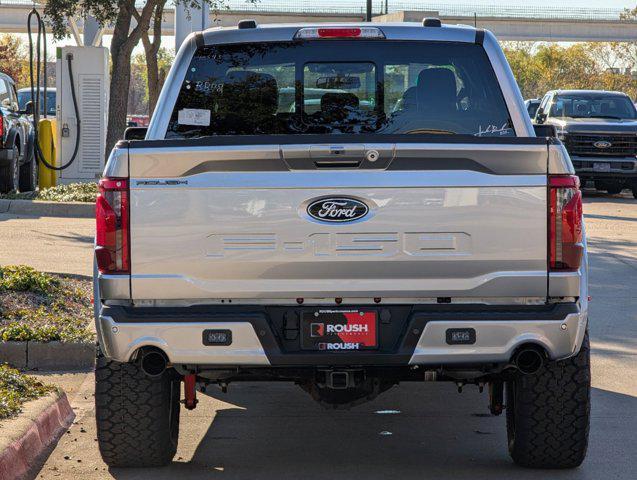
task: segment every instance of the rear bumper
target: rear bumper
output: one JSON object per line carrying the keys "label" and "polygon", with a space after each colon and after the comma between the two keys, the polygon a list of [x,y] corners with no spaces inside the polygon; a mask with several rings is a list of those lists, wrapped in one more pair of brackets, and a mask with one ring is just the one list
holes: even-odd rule
{"label": "rear bumper", "polygon": [[[384,324],[380,326],[380,348],[376,351],[350,351],[328,352],[302,351],[296,347],[294,331],[289,329],[289,316],[299,309],[250,307],[194,307],[161,309],[145,308],[103,307],[97,324],[100,343],[106,356],[118,361],[130,361],[139,348],[150,346],[161,348],[172,364],[210,366],[340,366],[473,365],[507,363],[517,348],[524,344],[533,343],[542,346],[553,360],[569,357],[579,351],[586,327],[586,315],[580,313],[577,303],[546,306],[509,308],[478,306],[468,307],[457,305],[417,307],[403,306],[389,307],[396,325]],[[477,340],[471,345],[447,345],[446,333],[449,328],[474,328]],[[208,346],[203,344],[202,337],[205,329],[231,330],[233,342],[229,345]]]}
{"label": "rear bumper", "polygon": [[[612,180],[637,178],[637,159],[633,157],[587,157],[571,156],[576,173],[580,178],[593,180],[600,179],[614,179]],[[609,164],[609,171],[599,171],[594,168],[594,164]]]}

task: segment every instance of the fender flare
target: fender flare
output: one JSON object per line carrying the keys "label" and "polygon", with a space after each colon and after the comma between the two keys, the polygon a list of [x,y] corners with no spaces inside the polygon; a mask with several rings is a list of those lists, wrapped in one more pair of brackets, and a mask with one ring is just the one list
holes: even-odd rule
{"label": "fender flare", "polygon": [[[9,131],[5,142],[5,146],[10,147],[8,146],[12,146],[16,143],[16,139],[19,138],[19,133],[17,129],[16,129],[14,125]],[[17,141],[18,147],[21,153],[22,151],[22,146],[19,141],[18,143]],[[21,165],[20,161],[21,157],[19,155],[17,159],[19,167]]]}
{"label": "fender flare", "polygon": [[30,128],[28,135],[27,141],[25,142],[26,146],[26,154],[24,157],[25,161],[32,158],[32,157],[35,153],[35,133],[33,129],[34,128]]}

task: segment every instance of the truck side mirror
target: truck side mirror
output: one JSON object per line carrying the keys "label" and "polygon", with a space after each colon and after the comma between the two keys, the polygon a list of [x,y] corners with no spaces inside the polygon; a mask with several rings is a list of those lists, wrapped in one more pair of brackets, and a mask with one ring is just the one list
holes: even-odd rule
{"label": "truck side mirror", "polygon": [[554,125],[546,124],[534,124],[534,129],[536,137],[548,137],[557,138],[557,130]]}
{"label": "truck side mirror", "polygon": [[27,115],[33,115],[34,110],[32,101],[28,101],[25,105],[25,108],[23,113]]}
{"label": "truck side mirror", "polygon": [[147,127],[128,127],[124,133],[124,140],[144,140],[147,132]]}
{"label": "truck side mirror", "polygon": [[543,124],[546,120],[547,116],[543,109],[539,107],[537,113],[536,111],[535,122],[539,124]]}

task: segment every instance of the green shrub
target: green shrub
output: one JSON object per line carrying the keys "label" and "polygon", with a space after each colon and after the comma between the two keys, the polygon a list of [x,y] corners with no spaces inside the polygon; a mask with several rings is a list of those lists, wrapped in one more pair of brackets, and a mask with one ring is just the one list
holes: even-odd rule
{"label": "green shrub", "polygon": [[90,203],[95,202],[98,191],[97,183],[92,182],[90,183],[76,183],[47,188],[42,190],[31,192],[22,192],[18,193],[0,194],[0,198],[8,199],[53,201],[62,202],[85,202]]}
{"label": "green shrub", "polygon": [[73,278],[62,275],[42,273],[25,266],[0,267],[0,341],[33,341],[48,342],[52,341],[71,342],[93,342],[95,333],[89,328],[93,320],[93,309],[91,305],[91,280]]}
{"label": "green shrub", "polygon": [[27,341],[48,342],[57,341],[69,343],[79,342],[84,343],[92,342],[94,335],[89,329],[81,325],[77,325],[72,319],[58,318],[56,324],[48,324],[40,325],[29,323],[29,319],[25,319],[21,321],[14,321],[6,325],[0,327],[0,340],[5,342],[12,341]]}
{"label": "green shrub", "polygon": [[38,194],[37,199],[42,200],[65,202],[95,202],[98,191],[97,183],[90,182],[92,183],[77,183],[66,185],[61,185],[42,190]]}
{"label": "green shrub", "polygon": [[45,385],[33,378],[22,374],[17,370],[5,365],[0,365],[0,420],[7,418],[20,412],[21,406],[26,401],[40,397],[48,393],[54,389],[54,386]]}
{"label": "green shrub", "polygon": [[59,286],[59,281],[51,275],[38,271],[30,267],[22,265],[4,266],[0,266],[0,290],[19,291],[25,292],[28,291],[45,294],[52,293]]}

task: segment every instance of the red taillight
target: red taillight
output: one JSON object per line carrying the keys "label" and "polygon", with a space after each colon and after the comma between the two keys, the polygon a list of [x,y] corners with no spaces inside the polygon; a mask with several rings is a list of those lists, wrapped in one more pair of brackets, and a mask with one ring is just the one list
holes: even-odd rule
{"label": "red taillight", "polygon": [[549,264],[550,270],[577,270],[581,263],[583,251],[583,224],[582,197],[579,188],[579,180],[577,176],[549,176],[549,198],[550,202],[549,221]]}
{"label": "red taillight", "polygon": [[4,117],[0,111],[0,146],[3,146],[4,142]]}
{"label": "red taillight", "polygon": [[318,34],[319,38],[346,38],[359,37],[361,34],[361,28],[318,28]]}
{"label": "red taillight", "polygon": [[372,39],[381,39],[385,38],[384,33],[377,27],[306,27],[298,30],[295,35],[296,39],[308,40],[315,39],[328,39],[349,38]]}
{"label": "red taillight", "polygon": [[96,201],[96,245],[95,250],[98,268],[100,273],[115,274],[130,273],[129,236],[129,199],[128,180],[121,178],[102,178],[99,183],[99,194]]}

